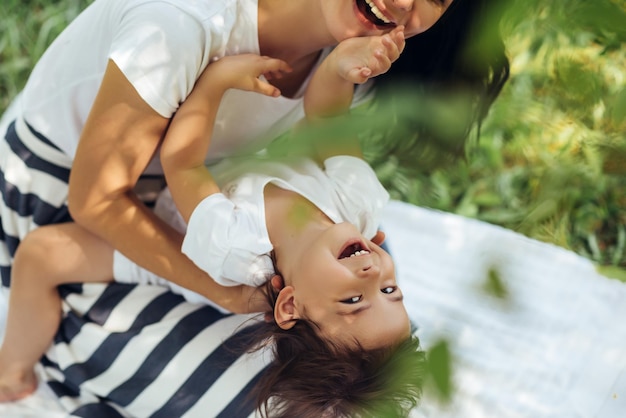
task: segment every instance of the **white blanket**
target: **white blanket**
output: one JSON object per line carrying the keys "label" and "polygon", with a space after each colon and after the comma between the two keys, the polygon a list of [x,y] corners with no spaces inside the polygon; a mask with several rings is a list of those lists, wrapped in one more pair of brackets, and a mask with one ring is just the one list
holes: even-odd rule
{"label": "white blanket", "polygon": [[[589,261],[563,249],[526,238],[510,231],[481,222],[393,201],[386,210],[383,227],[388,237],[388,243],[397,265],[398,275],[409,313],[419,327],[418,333],[425,349],[444,337],[449,343],[454,357],[453,372],[454,390],[451,404],[443,405],[429,391],[414,417],[583,417],[616,418],[626,416],[626,284],[600,276]],[[41,385],[36,395],[12,404],[0,405],[0,416],[8,418],[64,417],[62,410],[45,385]],[[501,299],[484,290],[491,272],[491,277],[499,277],[509,297]],[[0,326],[5,316],[4,300],[0,300]]]}

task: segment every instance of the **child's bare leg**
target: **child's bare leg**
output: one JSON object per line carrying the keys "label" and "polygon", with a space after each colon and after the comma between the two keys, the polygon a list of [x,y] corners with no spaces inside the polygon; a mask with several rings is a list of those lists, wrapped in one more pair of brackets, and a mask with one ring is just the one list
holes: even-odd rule
{"label": "child's bare leg", "polygon": [[75,282],[107,282],[112,280],[113,249],[110,245],[76,224],[69,223],[42,227],[30,233],[20,244],[13,263],[8,315],[4,339],[0,351],[0,402],[13,401],[27,396],[36,389],[37,383],[34,367],[51,343],[61,320],[61,300],[57,290],[57,285]]}

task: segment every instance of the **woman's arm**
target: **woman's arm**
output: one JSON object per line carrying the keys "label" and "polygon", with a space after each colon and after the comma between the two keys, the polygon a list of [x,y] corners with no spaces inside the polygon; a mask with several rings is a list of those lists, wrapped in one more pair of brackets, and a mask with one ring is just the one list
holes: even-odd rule
{"label": "woman's arm", "polygon": [[192,92],[181,106],[173,119],[165,137],[161,150],[161,160],[168,184],[177,207],[187,223],[195,207],[206,197],[220,191],[205,164],[205,158],[210,145],[211,137],[219,104],[226,90],[233,88],[256,92],[275,97],[280,96],[280,90],[258,77],[266,74],[266,78],[279,77],[282,72],[290,70],[284,61],[251,54],[234,56],[227,56],[209,65],[197,81]]}
{"label": "woman's arm", "polygon": [[252,295],[254,289],[245,287],[225,288],[216,284],[209,276],[198,268],[180,251],[183,236],[153,214],[133,193],[133,187],[155,152],[170,121],[156,113],[138,94],[116,65],[109,61],[99,92],[83,130],[70,176],[68,204],[72,216],[76,222],[104,239],[133,261],[156,274],[184,287],[206,296],[232,312],[250,312],[257,308],[248,306],[248,298],[243,297],[242,293]]}

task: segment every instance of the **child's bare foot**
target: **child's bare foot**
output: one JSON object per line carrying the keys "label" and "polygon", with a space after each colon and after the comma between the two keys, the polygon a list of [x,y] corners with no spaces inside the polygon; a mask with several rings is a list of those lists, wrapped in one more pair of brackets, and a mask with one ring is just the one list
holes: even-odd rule
{"label": "child's bare foot", "polygon": [[18,400],[26,397],[34,392],[37,387],[37,379],[34,371],[27,372],[19,371],[10,371],[6,370],[1,372],[0,373],[0,402],[9,402]]}

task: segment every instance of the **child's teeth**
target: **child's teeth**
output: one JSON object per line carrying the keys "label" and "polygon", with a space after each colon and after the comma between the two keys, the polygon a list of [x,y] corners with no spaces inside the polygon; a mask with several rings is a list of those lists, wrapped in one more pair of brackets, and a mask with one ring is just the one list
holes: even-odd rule
{"label": "child's teeth", "polygon": [[350,255],[350,257],[354,257],[356,256],[369,254],[369,251],[365,250],[360,250]]}

